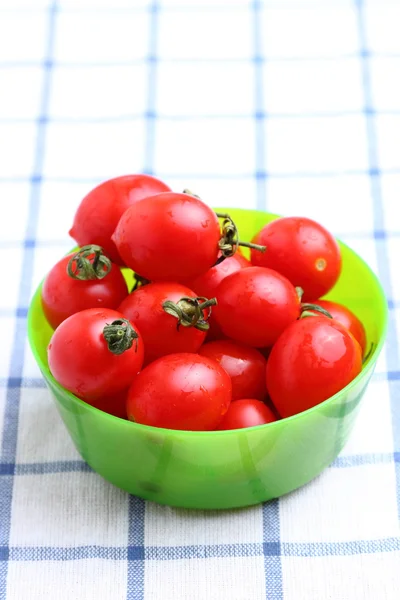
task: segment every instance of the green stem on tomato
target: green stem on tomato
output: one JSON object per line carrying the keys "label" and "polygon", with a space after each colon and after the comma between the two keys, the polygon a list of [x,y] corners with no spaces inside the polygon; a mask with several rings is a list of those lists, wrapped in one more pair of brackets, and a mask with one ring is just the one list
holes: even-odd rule
{"label": "green stem on tomato", "polygon": [[135,351],[137,351],[138,343],[138,335],[131,324],[128,319],[118,319],[109,324],[105,325],[103,331],[103,335],[106,341],[109,351],[116,355],[119,355],[131,348],[134,341],[136,346]]}
{"label": "green stem on tomato", "polygon": [[72,256],[67,265],[67,273],[71,278],[84,281],[104,278],[111,270],[112,264],[109,258],[103,254],[103,249],[99,246],[93,244],[91,245],[84,246]]}
{"label": "green stem on tomato", "polygon": [[[216,298],[209,299],[202,297],[191,298],[189,297],[183,297],[176,303],[170,300],[166,300],[162,305],[165,312],[177,319],[177,330],[180,326],[189,327],[194,327],[202,331],[207,331],[209,328],[208,320],[211,314],[211,307],[217,305],[217,301]],[[204,316],[204,309],[208,311],[206,316]]]}

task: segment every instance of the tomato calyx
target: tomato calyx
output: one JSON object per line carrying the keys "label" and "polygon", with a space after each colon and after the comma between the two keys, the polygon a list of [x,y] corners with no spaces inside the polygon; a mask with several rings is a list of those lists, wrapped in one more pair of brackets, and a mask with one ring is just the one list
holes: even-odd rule
{"label": "tomato calyx", "polygon": [[116,355],[120,355],[127,350],[131,348],[135,341],[135,351],[137,351],[138,345],[138,335],[137,333],[131,324],[128,319],[115,319],[112,323],[105,326],[103,330],[103,335],[106,341],[109,351]]}
{"label": "tomato calyx", "polygon": [[67,265],[67,272],[70,277],[77,280],[88,281],[86,280],[104,279],[111,270],[112,264],[109,258],[105,256],[101,247],[96,245],[86,245],[73,255]]}
{"label": "tomato calyx", "polygon": [[302,303],[301,306],[301,313],[299,318],[305,318],[309,317],[318,316],[314,313],[317,313],[331,319],[333,318],[331,314],[326,310],[322,307],[318,305],[309,303]]}
{"label": "tomato calyx", "polygon": [[[210,328],[208,320],[211,315],[212,306],[217,305],[217,299],[215,298],[208,299],[203,297],[197,297],[193,298],[189,297],[183,297],[176,303],[170,300],[167,300],[163,302],[162,306],[165,312],[177,319],[177,330],[181,325],[184,327],[194,327],[201,331],[206,331]],[[203,311],[208,308],[206,317]]]}
{"label": "tomato calyx", "polygon": [[222,228],[222,236],[219,242],[219,248],[221,252],[221,257],[217,260],[216,265],[220,264],[224,260],[234,255],[239,245],[262,252],[266,252],[266,246],[240,241],[237,228],[232,218],[227,213],[216,213],[218,218],[223,219]]}

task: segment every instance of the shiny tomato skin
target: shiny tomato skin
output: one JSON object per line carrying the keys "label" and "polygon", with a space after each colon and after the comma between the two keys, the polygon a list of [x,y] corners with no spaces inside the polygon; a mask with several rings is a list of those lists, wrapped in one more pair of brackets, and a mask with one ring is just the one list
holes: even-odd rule
{"label": "shiny tomato skin", "polygon": [[218,305],[214,309],[214,315],[224,334],[228,337],[247,345],[262,348],[272,346],[284,329],[300,316],[300,301],[293,285],[282,275],[270,269],[259,267],[250,267],[240,270],[223,279],[217,290]]}
{"label": "shiny tomato skin", "polygon": [[360,345],[342,324],[326,317],[311,316],[292,323],[282,334],[273,347],[268,360],[266,373],[268,393],[282,419],[304,411],[322,402],[338,392],[348,384],[360,373],[362,366],[362,357]]}
{"label": "shiny tomato skin", "polygon": [[[209,298],[215,297],[217,288],[222,280],[229,275],[243,268],[251,266],[251,263],[238,251],[231,257],[227,258],[219,264],[212,267],[206,272],[194,279],[186,283],[189,287],[195,291],[198,296]],[[210,328],[207,334],[207,341],[209,341],[226,338],[219,326],[213,314],[211,314],[209,321]]]}
{"label": "shiny tomato skin", "polygon": [[125,264],[137,273],[151,281],[175,281],[184,282],[203,273],[216,263],[218,252],[218,243],[221,237],[219,221],[212,209],[199,199],[188,194],[167,192],[140,201],[131,206],[122,216],[112,237]]}
{"label": "shiny tomato skin", "polygon": [[127,208],[137,201],[150,196],[171,190],[165,183],[151,176],[142,174],[136,174],[117,177],[107,180],[90,191],[82,200],[76,212],[71,230],[68,234],[81,246],[96,244],[102,247],[106,255],[114,262],[121,265],[122,261],[111,237],[121,217]]}
{"label": "shiny tomato skin", "polygon": [[193,327],[178,326],[177,319],[163,310],[163,302],[167,300],[177,302],[184,297],[196,297],[196,293],[185,286],[178,283],[162,282],[156,282],[140,287],[125,298],[118,309],[125,317],[132,321],[138,326],[144,341],[145,355],[145,365],[166,354],[182,352],[196,353],[206,338],[206,333]]}
{"label": "shiny tomato skin", "polygon": [[225,371],[214,361],[195,354],[181,353],[163,356],[144,368],[134,381],[129,391],[127,405],[128,418],[133,421],[150,426],[181,430],[203,431],[215,429],[228,409],[232,394],[231,380]]}
{"label": "shiny tomato skin", "polygon": [[362,350],[362,354],[364,355],[366,348],[366,334],[365,329],[362,323],[355,314],[343,305],[332,301],[324,300],[318,300],[310,302],[320,306],[330,313],[332,317],[341,323],[353,335],[360,345]]}
{"label": "shiny tomato skin", "polygon": [[245,398],[252,398],[260,400],[264,400],[266,396],[266,385],[265,378],[266,360],[259,351],[252,347],[229,340],[219,340],[204,344],[199,350],[199,354],[207,357],[218,362],[231,378],[232,382],[232,402]]}
{"label": "shiny tomato skin", "polygon": [[341,271],[341,258],[340,249],[334,237],[321,225],[310,219],[302,217],[282,217],[267,224],[253,239],[254,243],[265,245],[267,249],[263,254],[255,250],[251,250],[251,260],[254,265],[267,267],[276,270],[290,280],[293,285],[301,287],[304,293],[302,299],[307,302],[314,298],[318,298],[326,294],[334,285],[338,279]]}
{"label": "shiny tomato skin", "polygon": [[218,430],[228,430],[246,428],[271,423],[277,420],[277,419],[273,411],[266,405],[258,399],[240,399],[230,404],[227,412],[218,426]]}
{"label": "shiny tomato skin", "polygon": [[82,399],[91,401],[118,393],[130,386],[134,378],[142,367],[144,354],[143,341],[138,328],[132,324],[138,336],[137,347],[134,340],[132,347],[119,355],[113,354],[108,348],[103,335],[104,326],[124,317],[119,312],[109,309],[87,309],[71,316],[61,323],[53,334],[48,347],[48,358],[49,368],[53,376],[63,387]]}
{"label": "shiny tomato skin", "polygon": [[43,310],[47,320],[53,329],[57,328],[59,324],[74,313],[91,308],[107,308],[116,309],[122,301],[128,294],[127,284],[118,266],[113,264],[109,273],[103,279],[83,280],[74,279],[67,274],[67,266],[74,252],[58,261],[50,271],[43,282],[41,297]]}

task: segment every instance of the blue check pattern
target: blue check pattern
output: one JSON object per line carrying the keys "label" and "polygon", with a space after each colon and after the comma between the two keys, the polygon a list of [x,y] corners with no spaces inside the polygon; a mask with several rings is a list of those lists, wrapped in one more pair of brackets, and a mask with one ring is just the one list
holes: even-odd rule
{"label": "blue check pattern", "polygon": [[[400,89],[397,82],[400,69],[399,4],[386,0],[281,0],[154,1],[106,0],[6,0],[0,4],[0,254],[4,283],[0,297],[0,319],[3,342],[0,349],[0,600],[63,598],[82,600],[216,599],[221,600],[398,600],[400,586],[400,363],[399,359],[400,275],[397,258],[400,252]],[[52,403],[26,342],[26,316],[32,292],[50,267],[72,244],[67,232],[80,199],[98,182],[129,171],[156,174],[177,190],[189,187],[211,204],[253,208],[284,214],[303,214],[320,221],[363,256],[379,276],[386,291],[390,312],[389,335],[349,443],[332,465],[312,483],[286,497],[256,507],[219,513],[166,508],[126,495],[98,477],[77,455]]]}

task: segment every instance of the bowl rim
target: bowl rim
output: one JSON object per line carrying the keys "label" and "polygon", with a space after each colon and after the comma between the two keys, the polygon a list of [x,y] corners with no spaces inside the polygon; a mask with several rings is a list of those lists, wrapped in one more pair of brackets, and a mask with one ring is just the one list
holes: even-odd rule
{"label": "bowl rim", "polygon": [[[378,343],[372,349],[359,374],[346,386],[322,402],[300,413],[265,424],[244,428],[225,430],[198,431],[190,430],[181,430],[157,427],[138,423],[112,415],[101,410],[79,398],[58,383],[51,373],[47,364],[42,361],[35,344],[33,308],[40,298],[42,287],[45,277],[41,281],[32,295],[29,305],[27,319],[27,328],[29,344],[33,355],[46,382],[48,381],[61,393],[65,395],[73,402],[82,408],[96,414],[101,413],[103,420],[118,423],[123,423],[127,426],[138,429],[144,432],[163,434],[167,435],[194,436],[209,436],[237,434],[239,432],[259,431],[266,428],[277,428],[287,423],[305,418],[314,412],[318,412],[322,407],[334,402],[344,392],[350,392],[374,367],[385,343],[387,334],[389,313],[387,301],[383,287],[378,277],[367,263],[350,247],[335,236],[336,241],[359,259],[369,272],[376,284],[379,294],[379,299],[383,309],[383,331]],[[282,215],[254,209],[232,208],[226,207],[222,210],[229,212],[239,212],[261,214],[277,219],[282,217]],[[66,254],[75,251],[75,247]],[[221,211],[220,207],[212,210]]]}

